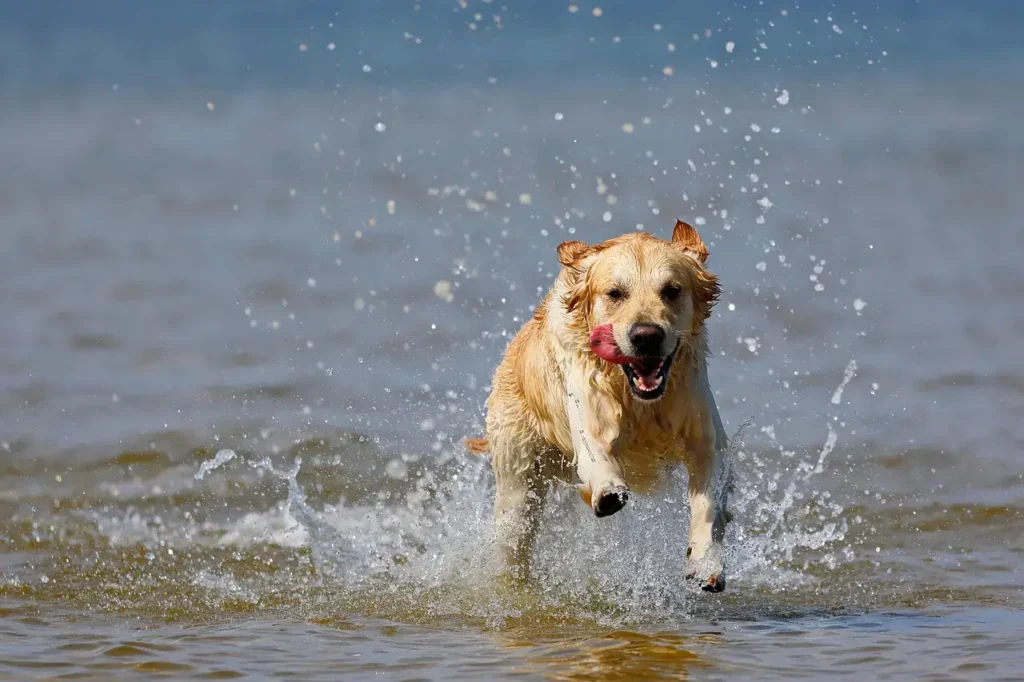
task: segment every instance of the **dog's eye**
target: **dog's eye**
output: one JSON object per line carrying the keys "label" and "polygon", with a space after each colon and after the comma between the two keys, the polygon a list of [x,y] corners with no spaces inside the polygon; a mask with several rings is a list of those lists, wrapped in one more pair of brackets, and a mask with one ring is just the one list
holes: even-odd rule
{"label": "dog's eye", "polygon": [[674,285],[668,284],[662,290],[661,294],[664,299],[668,301],[675,301],[679,296],[681,292],[680,287]]}
{"label": "dog's eye", "polygon": [[616,288],[608,291],[607,295],[610,299],[615,300],[619,300],[624,298],[624,294],[622,290]]}

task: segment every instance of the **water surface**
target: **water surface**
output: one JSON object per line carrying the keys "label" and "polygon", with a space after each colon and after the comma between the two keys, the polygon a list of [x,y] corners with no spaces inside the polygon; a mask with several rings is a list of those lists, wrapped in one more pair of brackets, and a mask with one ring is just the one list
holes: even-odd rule
{"label": "water surface", "polygon": [[[1018,5],[853,6],[833,15],[770,4],[715,13],[683,4],[635,13],[527,5],[515,12],[472,1],[467,7],[345,10],[311,2],[299,12],[268,2],[208,15],[198,4],[142,11],[114,3],[96,15],[18,10],[16,39],[3,41],[0,165],[0,349],[0,676],[5,679],[274,678],[508,679],[825,678],[1015,679],[1019,677],[1024,537],[1024,378],[1015,340],[1024,335],[1020,176],[1024,145],[1018,48],[1005,36]],[[729,528],[729,591],[716,597],[692,591],[681,578],[686,526],[685,477],[609,519],[595,520],[571,490],[553,490],[529,589],[495,584],[490,522],[494,485],[485,460],[462,453],[461,438],[480,433],[490,371],[556,272],[555,246],[564,239],[599,240],[639,228],[667,236],[677,215],[699,226],[725,290],[711,322],[713,388],[734,443],[735,521]],[[939,52],[952,39],[962,58]]]}

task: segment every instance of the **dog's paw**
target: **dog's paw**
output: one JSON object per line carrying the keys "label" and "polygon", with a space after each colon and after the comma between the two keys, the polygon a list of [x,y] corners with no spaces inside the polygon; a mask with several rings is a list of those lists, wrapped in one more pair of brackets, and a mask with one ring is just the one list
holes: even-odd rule
{"label": "dog's paw", "polygon": [[623,486],[616,485],[603,490],[594,502],[593,507],[595,515],[599,518],[609,516],[621,510],[625,505],[629,498],[629,489]]}
{"label": "dog's paw", "polygon": [[698,559],[693,557],[693,551],[692,547],[687,550],[686,570],[685,575],[687,580],[699,583],[701,591],[716,593],[724,591],[726,583],[725,576],[724,547],[719,543],[715,542],[708,547],[704,555]]}
{"label": "dog's paw", "polygon": [[[724,591],[726,583],[724,575],[719,574],[713,574],[701,580],[700,589],[705,592],[718,593]],[[690,581],[697,581],[696,572],[687,574],[686,579]]]}

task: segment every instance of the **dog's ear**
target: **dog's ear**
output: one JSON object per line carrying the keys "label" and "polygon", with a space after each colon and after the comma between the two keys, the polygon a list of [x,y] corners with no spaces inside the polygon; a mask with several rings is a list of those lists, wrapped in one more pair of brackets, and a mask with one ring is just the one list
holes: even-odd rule
{"label": "dog's ear", "polygon": [[562,242],[558,247],[558,262],[568,268],[568,281],[569,290],[564,299],[565,309],[572,313],[585,303],[587,296],[587,284],[583,275],[583,268],[577,267],[578,263],[595,250],[582,242]]}
{"label": "dog's ear", "polygon": [[[694,319],[695,329],[704,323],[710,315],[713,307],[720,295],[720,283],[715,275],[700,267],[695,273],[693,292],[695,308]],[[681,248],[690,257],[703,266],[707,261],[709,253],[707,248],[696,229],[683,221],[677,220],[673,232],[672,243]]]}
{"label": "dog's ear", "polygon": [[693,294],[695,306],[694,318],[697,324],[701,324],[709,318],[714,304],[718,301],[721,291],[720,283],[715,275],[705,270],[697,271]]}
{"label": "dog's ear", "polygon": [[587,255],[592,251],[592,247],[580,241],[564,241],[557,248],[559,262],[564,266],[570,266],[577,262]]}
{"label": "dog's ear", "polygon": [[589,317],[593,304],[588,285],[587,269],[580,264],[583,259],[601,249],[579,241],[565,241],[558,246],[558,260],[566,268],[568,291],[563,299],[563,303],[569,313],[575,313],[579,319],[585,319]]}
{"label": "dog's ear", "polygon": [[563,299],[564,304],[567,312],[577,314],[583,319],[588,319],[593,309],[593,300],[586,276],[579,276],[571,285],[569,290]]}
{"label": "dog's ear", "polygon": [[708,250],[696,229],[690,225],[678,219],[673,231],[672,239],[672,243],[683,248],[688,255],[702,263],[706,262],[709,254]]}
{"label": "dog's ear", "polygon": [[578,266],[578,262],[594,251],[592,247],[581,241],[564,241],[557,248],[559,262],[567,269],[569,290],[563,301],[567,311],[573,313],[582,307],[586,307],[587,295],[587,287],[583,269]]}

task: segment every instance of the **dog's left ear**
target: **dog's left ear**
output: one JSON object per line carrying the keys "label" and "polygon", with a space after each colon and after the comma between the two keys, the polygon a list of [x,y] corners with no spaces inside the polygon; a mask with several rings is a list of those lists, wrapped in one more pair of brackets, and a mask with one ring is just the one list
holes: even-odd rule
{"label": "dog's left ear", "polygon": [[701,268],[696,274],[693,293],[695,307],[694,322],[699,325],[704,323],[710,316],[713,307],[718,300],[721,292],[720,283],[715,275]]}
{"label": "dog's left ear", "polygon": [[564,266],[570,266],[577,262],[587,255],[592,251],[592,247],[580,241],[565,241],[560,244],[557,249],[559,262]]}
{"label": "dog's left ear", "polygon": [[[695,308],[694,323],[701,326],[710,315],[713,307],[720,295],[720,287],[717,277],[702,267],[697,270],[693,289]],[[683,249],[685,253],[703,266],[706,262],[709,254],[708,250],[696,229],[681,220],[677,220],[673,233],[672,240],[673,244]]]}
{"label": "dog's left ear", "polygon": [[706,263],[709,252],[696,229],[690,225],[678,219],[673,231],[672,239],[672,243],[681,247],[688,255],[702,263]]}

